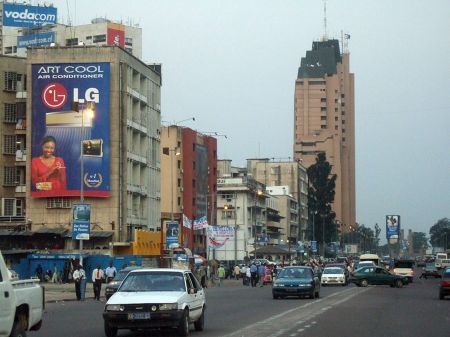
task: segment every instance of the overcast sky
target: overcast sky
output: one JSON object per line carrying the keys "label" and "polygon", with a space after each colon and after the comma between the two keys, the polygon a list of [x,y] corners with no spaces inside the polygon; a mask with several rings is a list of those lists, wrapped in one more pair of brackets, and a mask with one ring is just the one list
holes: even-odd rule
{"label": "overcast sky", "polygon": [[[66,22],[69,15],[74,25],[89,23],[96,16],[140,25],[143,33],[143,61],[163,63],[162,120],[173,122],[195,116],[196,121],[183,124],[201,132],[217,132],[228,136],[218,138],[219,159],[232,159],[235,166],[243,166],[247,157],[292,158],[294,98],[294,85],[301,58],[324,33],[323,2],[319,0],[248,1],[242,0],[215,1],[163,0],[158,1],[140,0],[58,0],[53,2],[58,9],[58,16]],[[421,0],[328,0],[327,5],[327,36],[339,38],[342,31],[349,34],[350,67],[355,76],[356,128],[356,165],[357,221],[371,227],[378,223],[384,228],[385,214],[400,214],[402,228],[426,232],[439,218],[450,217],[450,19],[450,0],[425,1]]]}

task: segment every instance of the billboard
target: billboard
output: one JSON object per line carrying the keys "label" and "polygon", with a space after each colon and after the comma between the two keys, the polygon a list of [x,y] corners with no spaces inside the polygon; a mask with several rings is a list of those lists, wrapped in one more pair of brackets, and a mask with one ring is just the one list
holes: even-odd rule
{"label": "billboard", "polygon": [[80,196],[82,190],[84,196],[93,197],[108,197],[110,189],[110,178],[109,174],[110,154],[109,142],[110,134],[110,63],[48,63],[48,64],[32,64],[32,89],[31,186],[31,197],[49,197]]}
{"label": "billboard", "polygon": [[3,2],[3,25],[13,27],[26,27],[41,26],[47,24],[57,24],[57,9],[53,7],[33,6],[27,5],[23,5],[8,3]]}
{"label": "billboard", "polygon": [[391,243],[396,243],[400,235],[400,216],[398,215],[386,215],[386,236],[387,240]]}
{"label": "billboard", "polygon": [[43,33],[38,33],[34,34],[19,36],[17,38],[17,48],[23,48],[39,46],[44,46],[49,45],[54,42],[56,41],[55,34],[55,32],[41,32]]}
{"label": "billboard", "polygon": [[107,44],[110,45],[116,45],[122,48],[126,47],[125,46],[125,26],[120,24],[112,23],[108,23],[107,28]]}
{"label": "billboard", "polygon": [[208,246],[209,248],[213,248],[214,249],[223,247],[226,243],[228,241],[233,239],[235,235],[234,227],[228,226],[208,226],[207,228]]}
{"label": "billboard", "polygon": [[179,227],[178,222],[174,221],[169,221],[171,222],[166,222],[166,248],[168,249],[174,246],[178,246],[179,240]]}
{"label": "billboard", "polygon": [[199,144],[195,144],[196,154],[196,209],[197,217],[207,216],[207,209],[208,187],[208,150],[206,146]]}
{"label": "billboard", "polygon": [[74,204],[72,210],[73,218],[72,235],[72,239],[77,240],[89,240],[90,236],[90,204]]}

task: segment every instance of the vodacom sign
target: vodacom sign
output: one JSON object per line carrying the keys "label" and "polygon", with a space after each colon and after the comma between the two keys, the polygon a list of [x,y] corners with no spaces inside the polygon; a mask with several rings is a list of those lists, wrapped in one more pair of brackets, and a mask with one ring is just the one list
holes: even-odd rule
{"label": "vodacom sign", "polygon": [[52,109],[56,109],[62,107],[67,100],[68,94],[66,88],[62,84],[56,83],[49,83],[44,89],[42,93],[42,100],[46,106]]}

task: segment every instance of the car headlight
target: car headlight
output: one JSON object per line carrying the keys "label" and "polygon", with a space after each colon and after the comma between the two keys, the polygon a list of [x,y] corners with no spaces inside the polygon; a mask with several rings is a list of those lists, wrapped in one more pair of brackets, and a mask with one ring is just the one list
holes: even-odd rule
{"label": "car headlight", "polygon": [[308,284],[300,284],[297,286],[302,287],[309,287],[312,285]]}
{"label": "car headlight", "polygon": [[159,306],[159,310],[162,311],[173,310],[177,310],[178,308],[178,304],[176,303],[167,303],[163,304],[160,304]]}
{"label": "car headlight", "polygon": [[280,283],[275,283],[274,287],[284,287],[285,285],[286,284]]}
{"label": "car headlight", "polygon": [[116,304],[112,304],[110,305],[106,305],[106,306],[105,310],[108,311],[124,311],[125,307],[122,305]]}

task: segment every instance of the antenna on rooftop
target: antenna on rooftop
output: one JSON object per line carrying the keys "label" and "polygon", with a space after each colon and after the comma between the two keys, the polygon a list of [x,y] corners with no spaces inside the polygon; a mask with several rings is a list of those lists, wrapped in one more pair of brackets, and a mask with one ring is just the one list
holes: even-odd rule
{"label": "antenna on rooftop", "polygon": [[327,0],[323,0],[323,5],[324,15],[323,22],[324,28],[324,32],[322,37],[322,41],[326,41],[328,40],[327,29],[327,21],[326,6]]}

